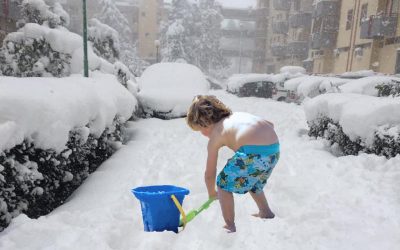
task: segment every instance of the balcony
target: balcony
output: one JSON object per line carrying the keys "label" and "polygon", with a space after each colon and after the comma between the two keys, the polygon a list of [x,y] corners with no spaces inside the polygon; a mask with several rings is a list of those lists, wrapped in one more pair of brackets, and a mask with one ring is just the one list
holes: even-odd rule
{"label": "balcony", "polygon": [[394,37],[396,34],[397,27],[398,21],[398,14],[393,14],[384,16],[383,15],[377,16],[371,16],[369,19],[362,21],[361,26],[360,34],[360,38],[365,39],[370,39],[386,37]]}
{"label": "balcony", "polygon": [[271,52],[273,56],[278,57],[282,57],[286,56],[288,51],[287,52],[288,47],[284,45],[274,44],[272,45],[271,46]]}
{"label": "balcony", "polygon": [[0,3],[0,17],[6,17],[15,20],[21,18],[20,7],[19,7],[17,2],[11,1],[9,1],[8,6],[3,3]]}
{"label": "balcony", "polygon": [[308,57],[309,45],[307,41],[292,41],[288,43],[288,50],[291,55],[298,56],[304,58],[304,59]]}
{"label": "balcony", "polygon": [[289,11],[291,7],[291,0],[273,0],[273,8],[276,10],[285,11]]}
{"label": "balcony", "polygon": [[272,27],[273,33],[278,34],[287,34],[289,29],[289,26],[287,21],[275,21],[274,23],[273,21]]}
{"label": "balcony", "polygon": [[327,32],[323,32],[319,33],[314,33],[312,36],[311,48],[314,49],[327,49],[335,47],[336,43],[337,33]]}
{"label": "balcony", "polygon": [[312,23],[312,14],[310,13],[299,13],[291,16],[290,16],[289,20],[289,24],[290,28],[299,28],[301,27],[310,28]]}
{"label": "balcony", "polygon": [[330,1],[321,1],[317,2],[314,8],[313,15],[314,18],[317,18],[325,16],[338,16],[339,14],[339,2],[334,0]]}

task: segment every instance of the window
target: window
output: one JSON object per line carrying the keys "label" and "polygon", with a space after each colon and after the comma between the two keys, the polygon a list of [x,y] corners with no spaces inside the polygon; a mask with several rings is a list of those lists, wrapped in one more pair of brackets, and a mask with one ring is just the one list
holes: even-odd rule
{"label": "window", "polygon": [[361,8],[360,23],[361,26],[361,23],[367,19],[368,15],[368,4],[363,4]]}
{"label": "window", "polygon": [[350,30],[352,26],[353,20],[353,9],[352,9],[348,11],[347,16],[346,26],[346,30]]}
{"label": "window", "polygon": [[296,0],[293,2],[294,6],[294,10],[299,11],[301,8],[301,1],[300,0]]}

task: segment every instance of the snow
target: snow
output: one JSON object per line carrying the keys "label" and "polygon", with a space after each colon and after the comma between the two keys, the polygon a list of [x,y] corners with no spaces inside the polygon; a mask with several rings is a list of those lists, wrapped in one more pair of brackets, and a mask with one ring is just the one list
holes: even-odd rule
{"label": "snow", "polygon": [[180,116],[185,115],[195,95],[206,94],[210,87],[205,75],[196,66],[182,63],[160,63],[156,64],[153,64],[144,71],[138,82],[140,91],[138,95],[140,102],[146,110],[152,110],[160,112],[170,112],[171,117]]}
{"label": "snow", "polygon": [[340,75],[343,77],[347,77],[349,78],[356,77],[365,77],[374,76],[378,74],[372,70],[359,70],[361,71],[346,72]]}
{"label": "snow", "polygon": [[378,130],[382,126],[388,125],[391,127],[400,125],[400,98],[382,98],[358,94],[334,93],[319,96],[309,100],[305,104],[305,110],[307,121],[313,121],[322,115],[328,117],[337,122],[342,126],[344,133],[350,137],[350,139],[355,140],[359,137],[365,140],[368,146],[372,144],[374,137],[374,132]]}
{"label": "snow", "polygon": [[215,1],[217,2],[223,6],[223,7],[228,8],[242,9],[253,8],[257,7],[257,1],[255,0],[219,0]]}
{"label": "snow", "polygon": [[391,83],[393,79],[399,81],[400,79],[400,78],[396,77],[386,76],[370,76],[372,77],[367,77],[355,80],[341,86],[340,87],[341,91],[344,93],[355,93],[367,95],[376,96],[378,95],[378,89],[375,88],[377,85],[385,83]]}
{"label": "snow", "polygon": [[32,140],[36,147],[44,149],[53,149],[60,152],[65,148],[70,131],[90,124],[89,133],[99,137],[106,127],[111,126],[115,116],[119,115],[123,121],[130,118],[137,103],[135,97],[126,90],[117,80],[115,76],[94,71],[91,78],[84,78],[79,75],[74,75],[64,78],[26,78],[0,77],[0,138],[0,151],[9,149],[23,142],[24,139]]}
{"label": "snow", "polygon": [[301,77],[294,78],[289,80],[284,83],[284,88],[292,91],[296,91],[299,96],[303,99],[306,97],[313,97],[323,93],[330,92],[337,92],[336,88],[350,81],[349,79],[338,78],[334,77],[318,76],[299,76]]}
{"label": "snow", "polygon": [[[143,231],[140,203],[131,193],[131,189],[140,186],[170,184],[188,188],[191,193],[184,200],[183,207],[186,211],[199,206],[208,198],[203,178],[206,155],[207,138],[190,130],[183,119],[168,120],[148,119],[132,123],[131,130],[132,139],[90,176],[66,203],[48,215],[35,219],[30,219],[23,215],[18,216],[5,231],[0,233],[0,250],[74,249],[79,250],[144,249],[234,249],[269,249],[281,250],[296,249],[300,250],[319,249],[361,249],[365,250],[386,249],[398,249],[400,242],[400,205],[399,198],[400,156],[390,159],[373,155],[367,155],[336,157],[328,152],[323,141],[310,139],[305,134],[307,127],[302,106],[257,98],[240,98],[218,91],[212,92],[235,111],[249,112],[272,121],[280,138],[282,155],[265,189],[269,203],[276,215],[273,220],[263,220],[249,216],[258,210],[250,195],[235,195],[237,234],[226,234],[222,228],[223,222],[219,205],[215,203],[188,224],[185,230],[178,234],[172,232],[148,233]],[[224,147],[219,154],[218,171],[233,153]]]}
{"label": "snow", "polygon": [[226,80],[226,84],[227,90],[235,92],[239,90],[244,84],[252,82],[258,82],[263,81],[275,83],[283,82],[286,78],[287,76],[284,74],[261,74],[252,73],[248,74],[235,74],[230,77]]}

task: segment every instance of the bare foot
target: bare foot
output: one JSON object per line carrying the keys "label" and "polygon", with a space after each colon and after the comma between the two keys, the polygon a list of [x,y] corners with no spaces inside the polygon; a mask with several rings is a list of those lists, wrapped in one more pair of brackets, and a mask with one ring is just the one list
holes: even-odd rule
{"label": "bare foot", "polygon": [[264,212],[258,212],[260,213],[252,214],[252,216],[257,217],[264,219],[271,219],[275,217],[275,214],[272,212],[268,213]]}
{"label": "bare foot", "polygon": [[234,224],[230,226],[226,225],[224,225],[223,228],[225,228],[227,231],[227,233],[232,233],[236,232],[236,227]]}

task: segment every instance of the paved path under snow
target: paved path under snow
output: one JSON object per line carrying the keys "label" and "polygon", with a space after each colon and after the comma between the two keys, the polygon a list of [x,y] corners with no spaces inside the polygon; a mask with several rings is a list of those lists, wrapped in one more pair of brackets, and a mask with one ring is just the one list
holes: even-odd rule
{"label": "paved path under snow", "polygon": [[[76,250],[181,249],[319,249],[363,249],[400,249],[400,156],[390,160],[372,155],[336,157],[328,152],[322,141],[311,140],[306,134],[307,127],[301,106],[256,98],[239,98],[220,92],[214,92],[235,111],[246,111],[262,116],[274,122],[281,142],[281,158],[265,189],[271,206],[277,217],[272,220],[260,220],[249,215],[256,211],[256,206],[249,195],[235,196],[237,228],[239,232],[229,235],[222,230],[223,220],[217,202],[189,224],[183,233],[176,234],[171,232],[155,233],[144,233],[139,203],[130,193],[131,188],[144,185],[171,184],[185,187],[191,190],[191,194],[185,198],[184,208],[188,210],[199,205],[208,198],[203,181],[203,174],[206,155],[206,138],[190,130],[183,119],[164,121],[156,119],[141,120],[132,124],[132,140],[99,168],[72,196],[68,202],[48,215],[35,220],[21,214],[0,236],[0,250],[51,250],[72,249]],[[227,148],[220,151],[219,170],[232,154]]]}

